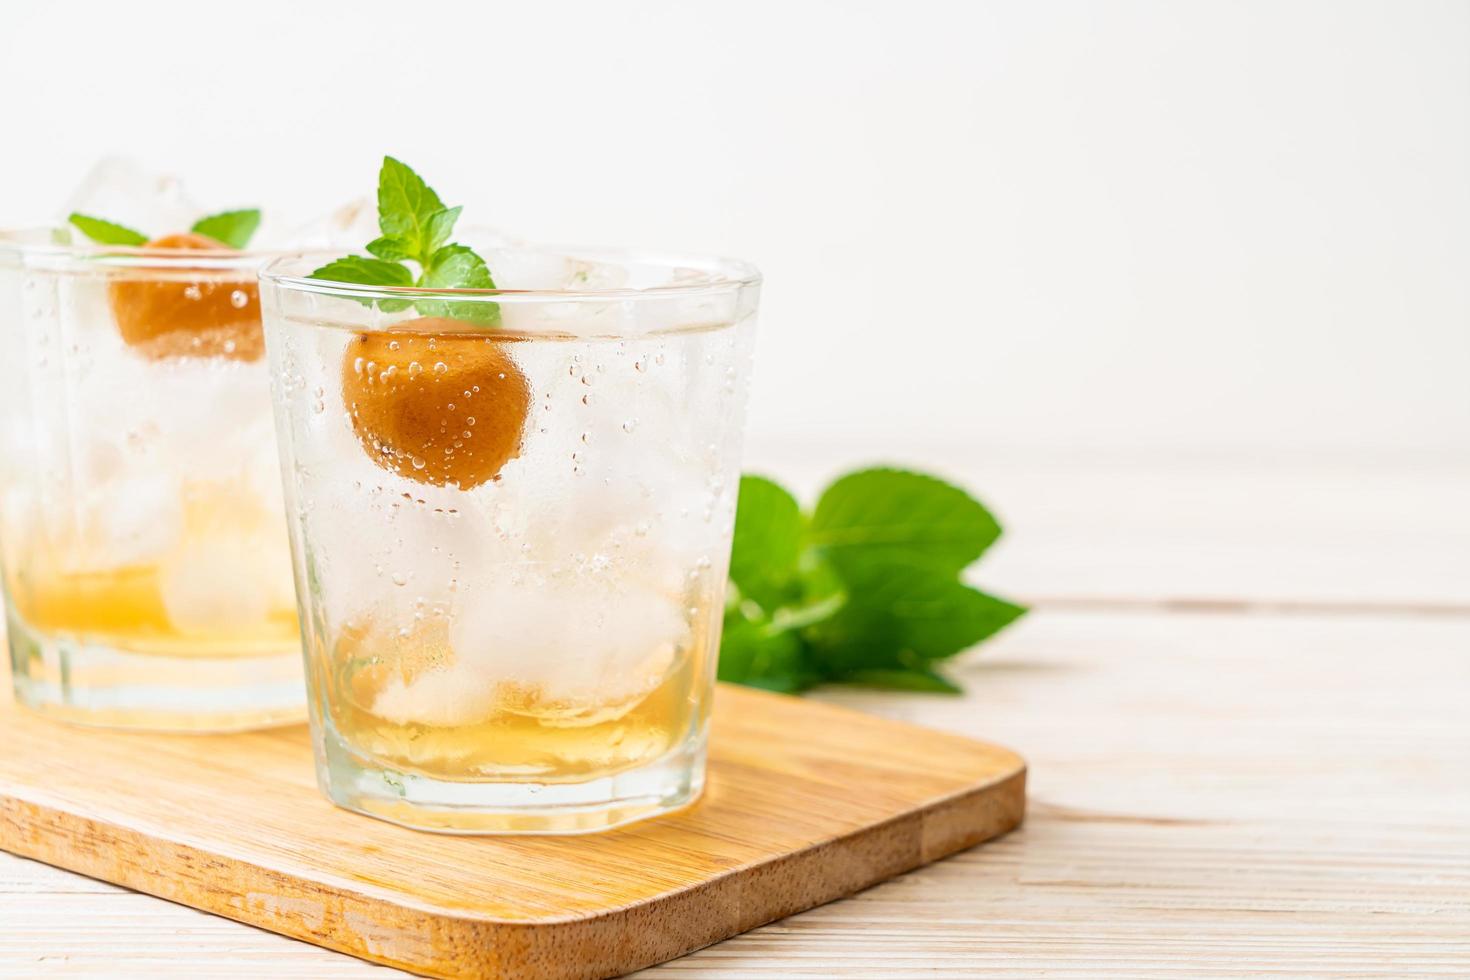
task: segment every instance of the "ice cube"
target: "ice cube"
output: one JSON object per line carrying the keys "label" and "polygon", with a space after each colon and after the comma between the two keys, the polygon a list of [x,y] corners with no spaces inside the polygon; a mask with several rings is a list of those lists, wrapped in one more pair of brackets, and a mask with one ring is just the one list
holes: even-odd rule
{"label": "ice cube", "polygon": [[[67,572],[94,572],[157,562],[176,547],[184,531],[184,510],[178,486],[164,474],[138,475],[87,485],[76,502],[55,500],[48,505],[54,511],[47,522],[53,529],[53,539],[65,543],[61,563]],[[69,529],[74,533],[55,536],[55,529]]]}
{"label": "ice cube", "polygon": [[391,675],[376,693],[372,705],[373,712],[388,721],[403,724],[468,725],[486,720],[497,711],[496,693],[500,680],[491,674],[452,667],[422,671],[407,681],[400,675]]}
{"label": "ice cube", "polygon": [[361,251],[365,244],[379,236],[376,202],[367,197],[360,197],[279,236],[266,237],[264,228],[259,243],[261,247],[275,247],[306,251],[327,250]]}
{"label": "ice cube", "polygon": [[628,278],[627,270],[619,265],[578,258],[554,251],[520,244],[498,247],[484,247],[481,254],[489,266],[498,288],[520,290],[563,290],[568,291],[614,289],[624,287]]}
{"label": "ice cube", "polygon": [[689,414],[679,411],[682,370],[657,345],[545,343],[518,345],[515,355],[533,384],[536,400],[520,457],[502,468],[500,482],[480,492],[501,532],[520,537],[535,556],[551,556],[575,549],[602,551],[668,590],[679,587],[690,567],[716,548],[722,532],[718,514],[725,488],[710,480],[706,446],[696,452]]}
{"label": "ice cube", "polygon": [[128,226],[152,238],[188,229],[202,212],[185,194],[180,181],[174,177],[147,171],[132,159],[109,157],[101,160],[90,171],[68,201],[60,218],[64,221],[67,214],[78,212]]}
{"label": "ice cube", "polygon": [[169,620],[180,632],[209,633],[256,628],[270,613],[273,598],[280,594],[278,579],[286,573],[268,560],[261,545],[248,534],[215,534],[187,544],[170,555],[160,570],[160,591]]}
{"label": "ice cube", "polygon": [[149,413],[160,433],[159,445],[170,456],[170,466],[199,480],[238,478],[247,461],[259,459],[258,449],[271,431],[269,377],[261,365],[223,358],[177,358],[148,364],[147,404]]}
{"label": "ice cube", "polygon": [[[533,714],[537,703],[556,716],[604,705],[629,704],[661,683],[679,650],[689,643],[690,630],[679,600],[608,577],[553,575],[531,582],[501,582],[459,609],[449,628],[454,659],[445,672],[456,674],[467,688],[483,688],[493,682],[507,682],[535,693],[535,698],[517,710]],[[412,709],[430,713],[419,720],[440,724],[451,704],[427,696]]]}
{"label": "ice cube", "polygon": [[[623,266],[574,257],[552,250],[523,245],[486,248],[482,252],[499,289],[541,291],[593,291],[622,288],[628,281],[628,272]],[[612,336],[627,333],[634,325],[633,310],[621,301],[570,299],[564,302],[517,303],[512,300],[501,305],[502,323],[507,330],[531,333],[557,332],[580,336]]]}

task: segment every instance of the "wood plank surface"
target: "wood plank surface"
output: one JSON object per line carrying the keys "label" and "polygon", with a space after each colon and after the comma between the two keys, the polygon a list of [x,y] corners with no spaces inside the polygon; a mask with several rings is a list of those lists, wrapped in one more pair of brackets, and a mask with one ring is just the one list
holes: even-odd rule
{"label": "wood plank surface", "polygon": [[[1462,461],[1288,463],[975,459],[910,454],[909,458],[963,478],[1007,519],[1008,537],[978,569],[996,589],[1041,602],[1033,616],[964,661],[962,698],[826,690],[820,698],[1014,745],[1030,762],[1030,811],[1022,829],[973,851],[647,971],[647,977],[1005,977],[1470,976],[1470,506],[1470,468]],[[403,974],[0,853],[0,974],[13,976],[370,977]],[[824,459],[862,459],[842,450],[756,462],[809,488],[830,474]]]}
{"label": "wood plank surface", "polygon": [[0,848],[375,961],[451,978],[599,978],[657,963],[769,921],[821,904],[1013,829],[1024,812],[1025,764],[1006,749],[812,701],[723,686],[716,695],[708,787],[699,803],[667,817],[582,837],[465,837],[419,833],[332,807],[316,790],[305,726],[220,737],[106,733],[59,724],[8,703],[0,709]]}

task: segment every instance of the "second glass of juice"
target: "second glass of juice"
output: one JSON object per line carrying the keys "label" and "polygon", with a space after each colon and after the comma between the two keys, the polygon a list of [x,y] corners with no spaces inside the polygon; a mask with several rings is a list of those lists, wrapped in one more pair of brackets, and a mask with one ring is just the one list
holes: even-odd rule
{"label": "second glass of juice", "polygon": [[66,232],[45,229],[0,235],[0,326],[9,362],[0,391],[0,543],[13,685],[20,702],[67,720],[112,726],[178,730],[230,730],[295,720],[305,714],[297,628],[255,276],[263,257],[184,234],[162,249],[66,244]]}
{"label": "second glass of juice", "polygon": [[409,826],[455,832],[585,833],[675,809],[699,796],[738,481],[738,462],[758,289],[758,275],[742,263],[619,254],[491,250],[485,254],[501,285],[532,269],[541,287],[499,291],[423,291],[325,282],[305,277],[321,259],[282,260],[264,271],[262,291],[305,636],[309,694],[319,782],[339,805]]}

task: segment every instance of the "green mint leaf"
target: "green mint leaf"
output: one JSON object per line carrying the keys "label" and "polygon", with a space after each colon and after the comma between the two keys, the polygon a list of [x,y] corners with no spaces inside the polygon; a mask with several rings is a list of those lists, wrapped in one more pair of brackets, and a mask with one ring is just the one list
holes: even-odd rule
{"label": "green mint leaf", "polygon": [[767,609],[773,609],[790,598],[791,584],[796,575],[805,520],[795,498],[777,483],[763,477],[748,475],[741,477],[730,567],[730,577],[742,594],[753,599]]}
{"label": "green mint leaf", "polygon": [[858,670],[846,675],[844,682],[852,685],[890,690],[956,694],[962,692],[961,688],[945,677],[931,669],[879,669]]}
{"label": "green mint leaf", "polygon": [[722,637],[718,673],[719,680],[785,693],[794,693],[809,687],[813,680],[807,667],[801,642],[795,633],[771,630],[769,624],[747,619],[737,612],[726,616]]}
{"label": "green mint leaf", "polygon": [[[446,289],[453,288],[494,289],[495,285],[489,269],[482,258],[465,245],[445,245],[433,253],[418,284],[424,288]],[[421,300],[415,304],[418,311],[426,316],[444,316],[485,326],[497,325],[500,321],[499,305],[491,302],[473,301]]]}
{"label": "green mint leaf", "polygon": [[[437,194],[410,167],[386,155],[380,171],[378,193],[379,224],[382,235],[364,246],[373,257],[349,256],[315,270],[311,277],[374,285],[417,286],[427,289],[496,289],[490,270],[482,258],[465,245],[447,243],[462,208],[445,208]],[[422,316],[451,318],[484,326],[497,326],[502,318],[498,302],[433,299],[413,300],[401,299],[359,301],[393,313],[414,306]],[[403,262],[415,262],[420,270],[417,278]]]}
{"label": "green mint leaf", "polygon": [[414,286],[412,274],[407,268],[395,262],[357,256],[347,256],[320,267],[312,272],[308,278],[369,285],[388,286]]}
{"label": "green mint leaf", "polygon": [[929,565],[891,560],[888,556],[876,555],[867,560],[853,558],[840,569],[848,598],[837,615],[805,632],[815,659],[827,676],[844,680],[855,672],[872,669],[919,669],[931,660],[944,659],[965,650],[1010,624],[1024,613],[1024,608],[966,586],[954,574]]}
{"label": "green mint leaf", "polygon": [[769,479],[747,476],[741,480],[720,666],[721,679],[783,691],[798,691],[820,683],[836,682],[914,691],[954,692],[957,686],[933,669],[932,663],[962,652],[1022,616],[1023,608],[968,587],[958,575],[998,537],[1001,529],[986,509],[962,490],[932,476],[882,467],[855,472],[836,481],[824,494],[809,520],[789,493]]}
{"label": "green mint leaf", "polygon": [[190,230],[214,239],[232,248],[245,249],[261,222],[261,212],[257,209],[242,209],[223,212],[199,219]]}
{"label": "green mint leaf", "polygon": [[957,573],[974,561],[1000,536],[1001,528],[992,515],[965,491],[935,477],[899,469],[879,468],[856,471],[837,480],[823,494],[811,519],[808,540],[841,568],[852,554],[866,558],[880,551],[896,560],[918,563]]}
{"label": "green mint leaf", "polygon": [[455,244],[442,247],[433,253],[419,284],[427,288],[463,288],[494,289],[495,285],[487,265],[482,258],[467,246]]}
{"label": "green mint leaf", "polygon": [[68,222],[76,227],[91,240],[99,244],[127,246],[140,246],[146,244],[148,236],[122,225],[79,213],[74,212],[68,216]]}
{"label": "green mint leaf", "polygon": [[460,206],[450,208],[442,208],[429,216],[425,225],[425,243],[424,254],[432,255],[448,242],[454,226],[462,210]]}
{"label": "green mint leaf", "polygon": [[380,259],[387,261],[397,262],[414,257],[415,253],[411,245],[399,238],[388,236],[383,236],[368,243],[365,247],[368,252]]}
{"label": "green mint leaf", "polygon": [[426,267],[436,247],[431,242],[430,220],[436,213],[445,209],[436,193],[407,165],[391,157],[385,156],[380,170],[378,195],[379,223],[383,236],[400,240],[412,251],[411,257]]}

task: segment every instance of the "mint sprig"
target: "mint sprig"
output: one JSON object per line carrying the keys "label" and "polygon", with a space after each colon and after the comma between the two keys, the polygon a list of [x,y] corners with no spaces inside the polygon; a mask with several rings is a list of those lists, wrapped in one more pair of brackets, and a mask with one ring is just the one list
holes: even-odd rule
{"label": "mint sprig", "polygon": [[[449,241],[462,207],[446,208],[437,194],[408,165],[386,155],[379,174],[378,208],[380,236],[364,246],[373,258],[352,255],[337,259],[313,271],[309,278],[377,286],[412,286],[435,289],[496,289],[487,263],[469,247]],[[499,304],[468,301],[420,300],[412,303],[424,316],[445,316],[490,327],[500,322]],[[379,308],[389,312],[407,308],[409,300],[377,301]],[[404,263],[417,265],[416,272]]]}
{"label": "mint sprig", "polygon": [[748,475],[741,480],[719,670],[720,679],[789,693],[830,682],[919,691],[952,692],[959,690],[935,665],[999,631],[1024,613],[1024,608],[967,586],[959,577],[1002,533],[994,517],[965,491],[934,477],[899,469],[877,468],[850,473],[829,486],[808,515],[788,491],[766,478]]}
{"label": "mint sprig", "polygon": [[[239,209],[206,216],[195,222],[189,231],[204,235],[235,249],[245,249],[260,224],[261,212],[257,209]],[[145,245],[151,237],[126,226],[93,216],[72,212],[67,220],[91,240],[99,244],[137,247]]]}

